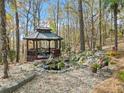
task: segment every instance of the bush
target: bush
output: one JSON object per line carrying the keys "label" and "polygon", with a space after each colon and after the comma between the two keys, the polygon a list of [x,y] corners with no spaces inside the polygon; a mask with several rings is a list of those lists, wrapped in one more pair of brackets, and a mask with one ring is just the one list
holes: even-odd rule
{"label": "bush", "polygon": [[16,52],[14,50],[10,50],[8,54],[8,56],[11,62],[13,62],[15,60],[16,56]]}
{"label": "bush", "polygon": [[99,69],[97,68],[99,68],[99,64],[95,63],[96,64],[92,64],[91,68]]}
{"label": "bush", "polygon": [[59,64],[58,62],[58,69],[61,69],[65,67],[65,66],[64,62],[60,62]]}
{"label": "bush", "polygon": [[119,71],[117,74],[117,78],[122,81],[124,82],[124,71]]}
{"label": "bush", "polygon": [[93,73],[96,73],[97,71],[98,68],[99,70],[100,65],[96,63],[94,64],[92,64],[91,67]]}
{"label": "bush", "polygon": [[108,66],[109,62],[110,62],[110,58],[109,57],[105,57],[104,60],[104,65],[107,66]]}

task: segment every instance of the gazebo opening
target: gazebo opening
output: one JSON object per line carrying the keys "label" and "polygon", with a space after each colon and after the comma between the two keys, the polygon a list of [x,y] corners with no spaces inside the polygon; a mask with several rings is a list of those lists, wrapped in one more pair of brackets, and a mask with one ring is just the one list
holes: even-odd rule
{"label": "gazebo opening", "polygon": [[48,59],[51,54],[53,57],[59,57],[61,54],[61,43],[62,37],[61,37],[56,34],[50,31],[52,30],[49,28],[41,28],[39,29],[40,28],[36,29],[36,31],[30,35],[24,38],[26,40],[27,44],[27,61],[31,61],[44,59]]}

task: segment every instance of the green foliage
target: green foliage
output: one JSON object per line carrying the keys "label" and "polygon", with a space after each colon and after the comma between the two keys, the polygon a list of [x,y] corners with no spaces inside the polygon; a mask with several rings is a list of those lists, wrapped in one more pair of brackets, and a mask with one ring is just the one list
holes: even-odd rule
{"label": "green foliage", "polygon": [[124,82],[124,71],[119,71],[117,74],[117,78],[122,81]]}
{"label": "green foliage", "polygon": [[54,61],[51,63],[45,65],[48,66],[44,69],[51,70],[60,70],[64,68],[65,68],[65,64],[63,60],[57,60],[59,61]]}
{"label": "green foliage", "polygon": [[50,23],[50,27],[54,33],[55,31],[56,33],[56,24],[53,22]]}
{"label": "green foliage", "polygon": [[70,59],[72,63],[73,62],[78,62],[81,63],[79,62],[83,63],[83,61],[86,57],[94,55],[93,54],[93,52],[91,51],[87,51],[77,54],[71,55]]}
{"label": "green foliage", "polygon": [[83,56],[79,59],[78,63],[80,64],[83,64],[84,62],[84,57]]}
{"label": "green foliage", "polygon": [[104,6],[105,8],[110,7],[111,9],[115,9],[113,8],[115,4],[120,5],[124,6],[122,5],[124,5],[124,0],[103,0],[104,4]]}
{"label": "green foliage", "polygon": [[108,63],[109,65],[110,59],[109,57],[105,57],[104,59],[104,63],[107,67]]}
{"label": "green foliage", "polygon": [[13,62],[15,60],[16,56],[16,52],[14,50],[10,50],[8,54],[8,56],[11,62]]}
{"label": "green foliage", "polygon": [[96,63],[95,63],[91,65],[92,72],[94,73],[98,72],[97,71],[100,67],[100,65]]}
{"label": "green foliage", "polygon": [[99,64],[95,63],[91,65],[91,68],[97,69],[101,66]]}
{"label": "green foliage", "polygon": [[65,67],[65,66],[64,62],[60,62],[59,64],[58,62],[58,68],[61,69]]}

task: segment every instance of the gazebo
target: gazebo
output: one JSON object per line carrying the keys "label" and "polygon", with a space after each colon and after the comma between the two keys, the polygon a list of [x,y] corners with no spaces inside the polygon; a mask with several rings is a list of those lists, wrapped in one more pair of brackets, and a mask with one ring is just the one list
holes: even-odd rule
{"label": "gazebo", "polygon": [[[54,55],[52,56],[54,57],[56,57],[60,56],[61,52],[60,49],[61,51],[61,43],[62,37],[61,37],[56,34],[50,31],[52,30],[49,28],[40,28],[36,29],[33,33],[23,39],[26,40],[27,52],[27,61],[33,61],[37,59],[37,60],[41,59],[45,59],[49,58],[50,54]],[[42,46],[41,42],[43,41],[47,42],[48,46],[48,48],[44,48],[40,46]],[[51,48],[51,42],[54,42],[54,48]],[[29,47],[32,46],[32,48]],[[53,43],[52,44],[53,46]]]}

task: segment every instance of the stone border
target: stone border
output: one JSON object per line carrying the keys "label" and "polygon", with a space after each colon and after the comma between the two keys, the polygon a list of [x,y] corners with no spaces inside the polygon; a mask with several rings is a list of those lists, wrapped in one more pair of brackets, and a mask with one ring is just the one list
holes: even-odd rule
{"label": "stone border", "polygon": [[58,71],[60,70],[56,71],[58,70],[45,70],[45,69],[43,70],[49,73],[64,73],[68,71],[72,70],[74,69],[70,67],[65,69]]}
{"label": "stone border", "polygon": [[25,84],[33,79],[36,75],[37,74],[33,73],[31,74],[27,76],[25,76],[27,77],[14,83],[10,86],[5,87],[1,87],[0,89],[0,93],[12,93],[13,92]]}

